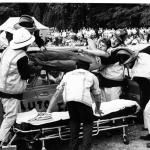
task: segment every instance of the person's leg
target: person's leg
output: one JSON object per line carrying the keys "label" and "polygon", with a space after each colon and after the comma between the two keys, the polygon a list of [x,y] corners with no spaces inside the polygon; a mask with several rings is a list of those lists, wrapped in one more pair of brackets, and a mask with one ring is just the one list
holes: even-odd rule
{"label": "person's leg", "polygon": [[0,130],[0,141],[4,142],[8,140],[7,139],[9,134],[10,129],[13,125],[16,119],[17,113],[18,113],[18,109],[20,106],[20,101],[16,99],[11,98],[11,99],[2,98],[2,102],[5,114],[4,117],[4,119],[1,125]]}
{"label": "person's leg", "polygon": [[[144,140],[150,141],[150,99],[146,106],[143,113],[144,117],[143,115],[144,119],[144,127],[148,129],[148,134],[145,136],[141,136],[140,138]],[[150,148],[150,143],[147,143],[147,148]]]}
{"label": "person's leg", "polygon": [[140,95],[139,93],[140,97],[140,101],[139,103],[141,107],[140,111],[138,113],[138,118],[137,122],[142,123],[143,123],[144,118],[143,117],[143,112],[145,108],[145,107],[148,102],[150,98],[150,91],[149,93],[150,85],[150,81],[148,79],[141,77],[135,77],[134,76],[133,81],[135,81],[139,84],[140,90]]}
{"label": "person's leg", "polygon": [[104,89],[106,97],[106,101],[111,101],[112,100],[119,99],[122,92],[122,90],[120,86],[116,86],[118,87],[104,88]]}
{"label": "person's leg", "polygon": [[70,120],[70,134],[71,138],[70,145],[70,150],[78,150],[79,146],[79,136],[80,126],[80,122],[79,122],[75,120]]}
{"label": "person's leg", "polygon": [[141,108],[143,111],[145,107],[150,98],[150,91],[149,93],[150,85],[150,80],[147,79],[142,77],[134,77],[133,80],[137,82],[139,84],[141,91],[142,95],[141,100],[140,104],[141,102],[140,106],[141,104]]}
{"label": "person's leg", "polygon": [[82,150],[91,150],[92,136],[93,122],[91,123],[84,123],[83,126],[83,137]]}
{"label": "person's leg", "polygon": [[113,87],[122,86],[124,85],[124,80],[120,81],[108,79],[104,77],[104,76],[99,73],[99,74],[95,76],[97,76],[99,80],[99,84],[101,87],[105,87],[109,88]]}
{"label": "person's leg", "polygon": [[143,113],[144,121],[144,128],[149,128],[149,135],[150,133],[150,101],[149,101],[146,106]]}
{"label": "person's leg", "polygon": [[81,104],[78,105],[78,107],[80,110],[80,114],[81,122],[83,122],[83,138],[81,148],[83,150],[89,150],[91,149],[92,137],[93,121],[93,112],[92,108],[81,103]]}
{"label": "person's leg", "polygon": [[150,140],[150,101],[149,101],[146,106],[143,113],[144,123],[144,128],[148,129],[148,134],[145,136],[141,136],[140,138],[144,140]]}
{"label": "person's leg", "polygon": [[1,100],[0,98],[0,126],[1,126],[3,119],[4,112],[3,107]]}
{"label": "person's leg", "polygon": [[68,102],[67,104],[67,108],[69,112],[70,118],[70,134],[71,138],[70,143],[69,149],[70,148],[69,150],[78,150],[79,146],[79,138],[80,124],[78,112],[77,106],[76,102]]}

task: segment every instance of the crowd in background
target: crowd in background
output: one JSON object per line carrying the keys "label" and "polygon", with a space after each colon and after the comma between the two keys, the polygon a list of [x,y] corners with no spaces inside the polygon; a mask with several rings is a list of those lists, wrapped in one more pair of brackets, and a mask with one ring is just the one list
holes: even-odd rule
{"label": "crowd in background", "polygon": [[[119,29],[106,29],[100,28],[97,30],[92,29],[94,28],[83,28],[77,31],[79,32],[76,33],[72,31],[74,30],[63,30],[59,31],[56,29],[51,30],[44,39],[47,46],[86,46],[87,44],[87,38],[90,38],[96,41],[99,39],[103,38],[107,38],[112,39],[115,33],[116,35]],[[127,36],[125,42],[126,45],[132,45],[149,43],[150,35],[150,29],[148,28],[126,28],[122,30],[125,30],[127,34]],[[42,37],[42,34],[41,35]]]}
{"label": "crowd in background", "polygon": [[[49,30],[46,35],[42,34],[42,32],[40,32],[39,37],[40,35],[44,42],[47,47],[58,46],[67,46],[71,47],[80,46],[87,46],[88,44],[88,43],[87,39],[89,38],[95,41],[96,44],[100,39],[105,38],[107,38],[111,40],[111,42],[116,34],[120,34],[120,30],[123,30],[123,32],[126,32],[126,38],[124,42],[125,46],[126,45],[146,44],[150,42],[150,28],[144,28],[140,27],[142,28],[132,28],[116,29],[106,29],[100,28],[97,30],[92,29],[94,28],[83,28],[79,30],[77,31],[79,32],[75,32],[72,30],[67,30],[69,29],[59,31],[55,28]],[[2,50],[4,46],[5,47],[4,43],[0,40],[0,47]],[[36,43],[33,43],[32,46],[37,46]]]}

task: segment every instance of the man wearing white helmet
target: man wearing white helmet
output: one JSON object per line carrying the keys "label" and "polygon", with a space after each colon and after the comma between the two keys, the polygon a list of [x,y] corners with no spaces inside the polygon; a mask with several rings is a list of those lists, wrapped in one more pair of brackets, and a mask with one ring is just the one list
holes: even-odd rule
{"label": "man wearing white helmet", "polygon": [[17,30],[16,30],[13,35],[13,40],[11,41],[9,46],[3,51],[0,64],[0,101],[2,102],[5,114],[4,119],[1,125],[0,130],[0,137],[1,147],[8,139],[9,131],[12,126],[14,124],[20,105],[20,101],[18,100],[22,100],[23,92],[26,88],[27,84],[27,80],[30,76],[30,72],[29,71],[30,69],[28,65],[28,58],[26,52],[27,49],[30,44],[34,42],[35,38],[33,35],[31,35],[29,31],[28,32],[25,28],[21,28]]}

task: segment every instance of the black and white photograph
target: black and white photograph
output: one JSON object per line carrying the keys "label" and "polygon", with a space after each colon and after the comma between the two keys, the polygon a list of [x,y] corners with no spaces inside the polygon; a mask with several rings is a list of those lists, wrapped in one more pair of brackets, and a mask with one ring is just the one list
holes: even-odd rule
{"label": "black and white photograph", "polygon": [[96,0],[80,0],[25,1],[6,1],[0,1],[0,150],[146,150],[150,149],[150,3],[143,1],[125,1],[113,0],[115,1],[103,0],[100,2]]}

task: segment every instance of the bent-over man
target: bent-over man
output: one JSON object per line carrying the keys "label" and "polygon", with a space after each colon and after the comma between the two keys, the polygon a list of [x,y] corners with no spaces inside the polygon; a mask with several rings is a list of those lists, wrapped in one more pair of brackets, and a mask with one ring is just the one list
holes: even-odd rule
{"label": "bent-over man", "polygon": [[90,150],[91,148],[92,135],[93,119],[93,113],[92,106],[93,100],[91,95],[95,96],[94,97],[94,101],[96,104],[96,108],[95,112],[100,114],[101,115],[100,107],[101,101],[100,97],[101,93],[101,91],[99,87],[99,82],[96,76],[90,72],[88,70],[90,65],[90,61],[86,60],[87,61],[77,61],[76,66],[78,68],[65,74],[62,80],[58,86],[57,85],[57,90],[53,97],[51,99],[47,112],[51,112],[53,107],[54,103],[61,92],[62,90],[63,92],[63,99],[66,104],[70,117],[70,127],[71,135],[70,150],[78,150],[79,148],[79,138],[80,124],[83,123],[83,142],[81,146],[81,150]]}

